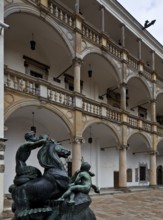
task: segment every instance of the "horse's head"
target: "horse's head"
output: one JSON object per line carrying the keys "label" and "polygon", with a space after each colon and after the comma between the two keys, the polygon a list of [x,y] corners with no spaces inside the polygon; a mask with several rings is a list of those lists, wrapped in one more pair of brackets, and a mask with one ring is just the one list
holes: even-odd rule
{"label": "horse's head", "polygon": [[66,149],[60,144],[56,142],[55,145],[55,150],[59,157],[67,158],[69,158],[67,157],[71,155],[71,151],[67,149]]}

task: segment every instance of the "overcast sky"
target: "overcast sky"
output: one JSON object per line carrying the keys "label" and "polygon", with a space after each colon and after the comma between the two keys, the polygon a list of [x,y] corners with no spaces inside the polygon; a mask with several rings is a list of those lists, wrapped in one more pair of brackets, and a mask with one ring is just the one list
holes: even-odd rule
{"label": "overcast sky", "polygon": [[154,25],[150,26],[147,30],[163,45],[163,0],[117,0],[132,16],[136,18],[141,25],[144,25],[144,22],[147,20],[151,21],[156,19],[156,21]]}

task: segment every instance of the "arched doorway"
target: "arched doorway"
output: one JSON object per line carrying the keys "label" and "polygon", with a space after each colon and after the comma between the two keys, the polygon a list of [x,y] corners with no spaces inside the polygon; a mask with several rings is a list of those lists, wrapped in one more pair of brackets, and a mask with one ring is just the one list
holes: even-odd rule
{"label": "arched doorway", "polygon": [[157,185],[162,185],[163,183],[163,166],[161,165],[160,164],[157,168]]}
{"label": "arched doorway", "polygon": [[127,171],[128,169],[127,176],[127,186],[134,186],[149,185],[149,171],[150,167],[149,160],[150,147],[149,142],[145,136],[139,133],[133,133],[135,134],[131,135],[128,141],[128,144],[129,148],[127,152]]}
{"label": "arched doorway", "polygon": [[157,184],[159,185],[163,185],[163,161],[162,163],[163,159],[163,149],[162,144],[163,146],[163,140],[162,140],[158,143],[157,148],[157,153],[158,151],[156,159],[157,161]]}
{"label": "arched doorway", "polygon": [[87,128],[84,132],[83,136],[85,140],[85,144],[82,145],[82,159],[86,161],[90,162],[91,166],[92,166],[92,170],[95,174],[95,179],[93,179],[94,183],[100,187],[101,188],[115,187],[118,183],[118,179],[115,179],[115,172],[118,173],[119,171],[119,155],[117,150],[118,142],[119,144],[118,139],[112,128],[104,124],[100,123],[95,123],[87,127]]}

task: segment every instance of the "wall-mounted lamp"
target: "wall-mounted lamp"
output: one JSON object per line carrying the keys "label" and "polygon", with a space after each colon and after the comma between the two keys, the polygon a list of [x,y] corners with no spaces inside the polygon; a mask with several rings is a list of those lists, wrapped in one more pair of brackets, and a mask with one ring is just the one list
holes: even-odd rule
{"label": "wall-mounted lamp", "polygon": [[34,131],[32,132],[36,133],[36,127],[34,125],[34,112],[32,112],[32,116],[33,114],[32,118],[32,122],[31,131]]}
{"label": "wall-mounted lamp", "polygon": [[103,100],[105,95],[107,95],[107,93],[104,94],[99,96],[99,99]]}
{"label": "wall-mounted lamp", "polygon": [[32,41],[31,39],[30,44],[31,50],[35,50],[36,48],[36,42],[34,40],[34,34],[32,32]]}
{"label": "wall-mounted lamp", "polygon": [[91,64],[89,64],[89,68],[88,73],[89,78],[93,77],[92,76],[93,71],[92,70]]}
{"label": "wall-mounted lamp", "polygon": [[118,43],[119,46],[122,46],[121,40],[119,40]]}
{"label": "wall-mounted lamp", "polygon": [[93,140],[91,132],[91,126],[90,129],[90,137],[88,139],[88,143],[91,144],[92,144]]}

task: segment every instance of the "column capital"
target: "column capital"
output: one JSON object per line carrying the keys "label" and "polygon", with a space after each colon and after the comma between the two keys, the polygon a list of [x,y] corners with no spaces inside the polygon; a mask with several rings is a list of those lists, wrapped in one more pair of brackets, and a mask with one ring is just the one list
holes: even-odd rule
{"label": "column capital", "polygon": [[120,145],[116,148],[119,150],[128,150],[129,149],[129,145]]}
{"label": "column capital", "polygon": [[155,99],[151,99],[150,101],[151,105],[152,103],[156,103],[158,101]]}
{"label": "column capital", "polygon": [[84,61],[80,58],[76,57],[72,60],[73,62],[73,64],[80,64],[80,66],[83,62]]}
{"label": "column capital", "polygon": [[148,153],[151,155],[157,155],[159,153],[157,151],[153,150],[152,150]]}
{"label": "column capital", "polygon": [[122,82],[120,85],[121,89],[122,87],[127,88],[127,83],[126,82]]}
{"label": "column capital", "polygon": [[100,5],[100,10],[105,9],[105,6],[104,5]]}
{"label": "column capital", "polygon": [[155,54],[155,50],[151,50],[151,53],[154,54]]}
{"label": "column capital", "polygon": [[121,23],[120,25],[121,29],[123,26],[125,29],[126,25],[123,23]]}
{"label": "column capital", "polygon": [[79,144],[81,144],[85,143],[85,139],[82,137],[76,136],[73,138],[73,142]]}
{"label": "column capital", "polygon": [[138,42],[142,42],[142,39],[138,37],[137,40]]}

